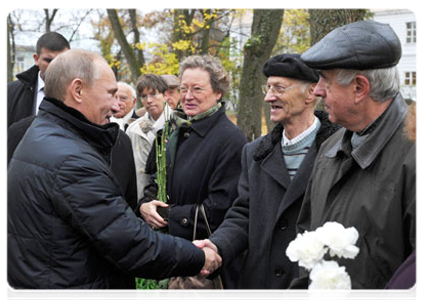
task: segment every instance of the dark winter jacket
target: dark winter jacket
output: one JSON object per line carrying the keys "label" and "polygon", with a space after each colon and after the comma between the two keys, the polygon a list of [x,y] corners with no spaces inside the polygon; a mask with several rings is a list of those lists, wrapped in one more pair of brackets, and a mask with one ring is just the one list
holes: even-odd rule
{"label": "dark winter jacket", "polygon": [[36,90],[38,78],[39,67],[35,65],[27,70],[17,75],[18,80],[8,83],[7,89],[8,105],[7,110],[8,112],[7,119],[8,117],[7,124],[8,127],[15,122],[27,117],[34,115],[34,110]]}
{"label": "dark winter jacket", "polygon": [[110,153],[119,131],[117,123],[101,126],[91,123],[79,112],[54,99],[44,99],[40,107],[39,115],[33,122],[15,152],[10,162],[8,170],[8,280],[11,286],[17,288],[126,288],[127,276],[137,276],[145,278],[161,278],[179,275],[196,275],[204,265],[204,253],[188,241],[152,231],[141,219],[137,218],[123,198],[118,181],[110,168]]}
{"label": "dark winter jacket", "polygon": [[350,276],[353,289],[383,289],[396,270],[415,249],[416,229],[416,160],[415,143],[409,141],[404,132],[404,121],[407,111],[407,106],[399,93],[388,108],[374,124],[378,123],[362,144],[353,150],[351,146],[352,131],[341,129],[323,144],[318,154],[298,220],[299,231],[312,231],[330,221],[335,221],[346,227],[356,227],[359,237],[356,244],[360,251],[355,259],[345,259],[339,262]]}
{"label": "dark winter jacket", "polygon": [[[193,122],[188,129],[181,127],[179,135],[175,161],[168,171],[168,191],[169,199],[167,203],[171,204],[169,219],[169,230],[172,235],[192,240],[195,208],[196,204],[204,204],[209,223],[212,231],[216,230],[223,220],[226,212],[237,197],[237,185],[241,169],[241,151],[247,141],[245,136],[240,129],[233,124],[226,116],[224,105],[217,112],[210,117]],[[199,221],[197,239],[203,239],[208,237],[204,222],[201,217]],[[230,285],[228,275],[224,275],[226,287]]]}
{"label": "dark winter jacket", "polygon": [[[137,205],[137,191],[135,169],[134,161],[131,142],[128,136],[122,131],[120,131],[117,137],[116,143],[113,147],[111,154],[111,169],[119,181],[125,199],[132,209],[136,209]],[[24,135],[36,117],[34,115],[20,120],[11,125],[8,129],[8,165],[13,155],[13,154]]]}
{"label": "dark winter jacket", "polygon": [[290,262],[285,253],[287,246],[296,237],[296,222],[308,181],[318,149],[324,140],[340,128],[330,123],[325,113],[319,111],[315,113],[321,122],[321,126],[313,143],[292,181],[289,176],[282,150],[281,141],[283,129],[282,124],[278,124],[271,133],[248,144],[244,148],[242,158],[242,171],[238,188],[239,196],[227,214],[223,223],[211,237],[211,241],[216,244],[222,256],[224,263],[230,262],[243,251],[249,249],[247,254],[238,284],[239,289],[282,289],[288,287],[292,279],[298,276],[298,264]]}

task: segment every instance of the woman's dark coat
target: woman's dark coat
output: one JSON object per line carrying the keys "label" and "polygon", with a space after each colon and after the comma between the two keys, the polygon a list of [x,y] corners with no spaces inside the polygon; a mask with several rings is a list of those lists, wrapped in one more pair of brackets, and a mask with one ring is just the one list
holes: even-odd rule
{"label": "woman's dark coat", "polygon": [[[212,231],[216,230],[223,220],[226,212],[237,197],[237,186],[241,168],[241,157],[242,149],[247,141],[245,136],[240,129],[233,124],[226,116],[224,105],[217,112],[210,117],[193,122],[189,128],[181,127],[179,131],[178,142],[174,164],[168,170],[168,192],[169,198],[168,202],[171,206],[168,222],[170,234],[192,241],[195,208],[196,204],[204,204],[209,223]],[[197,239],[203,239],[208,237],[203,218],[199,218]],[[146,191],[147,196],[151,194],[152,185],[146,187],[151,191]],[[143,202],[151,200],[144,197]]]}
{"label": "woman's dark coat", "polygon": [[308,181],[318,149],[323,141],[336,131],[339,127],[330,123],[325,113],[315,112],[322,123],[315,141],[305,157],[292,182],[288,174],[281,146],[281,140],[283,129],[282,125],[278,124],[271,133],[248,144],[244,147],[242,159],[242,171],[238,188],[239,196],[227,214],[223,223],[210,239],[217,245],[222,256],[224,263],[229,262],[239,255],[243,250],[248,249],[247,254],[238,284],[239,289],[282,289],[288,287],[292,279],[298,276],[298,264],[290,261],[285,254],[286,247],[296,237],[296,222]]}
{"label": "woman's dark coat", "polygon": [[118,181],[110,168],[110,153],[119,129],[115,123],[101,126],[91,123],[79,112],[54,99],[44,99],[38,116],[33,122],[15,152],[10,162],[8,170],[8,281],[11,286],[17,288],[42,288],[46,289],[61,288],[120,288],[127,287],[128,278],[135,276],[147,278],[162,278],[179,275],[196,275],[204,265],[204,253],[186,240],[154,232],[141,219],[137,218],[123,198]]}

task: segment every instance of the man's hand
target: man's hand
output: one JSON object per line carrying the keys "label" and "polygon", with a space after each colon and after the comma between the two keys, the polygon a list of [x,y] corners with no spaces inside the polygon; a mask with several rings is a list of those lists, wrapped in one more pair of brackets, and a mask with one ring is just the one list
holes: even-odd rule
{"label": "man's hand", "polygon": [[207,277],[211,274],[216,270],[221,267],[222,263],[222,259],[218,254],[218,250],[216,246],[210,240],[206,239],[207,240],[203,240],[199,241],[199,240],[193,242],[197,247],[201,249],[205,252],[206,258],[205,264],[203,268],[200,273],[200,275]]}
{"label": "man's hand", "polygon": [[148,224],[153,228],[151,229],[156,229],[165,227],[169,224],[157,213],[157,208],[158,206],[163,207],[168,207],[169,205],[161,201],[155,200],[152,201],[147,203],[142,204],[140,208],[140,212],[142,217],[145,221]]}

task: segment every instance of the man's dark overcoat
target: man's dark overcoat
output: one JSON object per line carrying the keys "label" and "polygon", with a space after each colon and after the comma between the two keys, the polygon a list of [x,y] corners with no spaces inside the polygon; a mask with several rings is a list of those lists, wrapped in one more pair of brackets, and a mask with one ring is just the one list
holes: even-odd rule
{"label": "man's dark overcoat", "polygon": [[8,118],[7,123],[8,128],[12,124],[24,118],[34,115],[34,104],[36,92],[39,69],[40,68],[35,65],[27,70],[17,75],[16,76],[18,80],[8,83],[7,90],[8,104],[7,111],[8,111],[7,118]]}
{"label": "man's dark overcoat", "polygon": [[232,260],[246,248],[248,251],[238,284],[238,288],[249,289],[282,289],[288,287],[292,279],[298,276],[298,264],[290,262],[285,253],[287,246],[296,237],[296,222],[308,181],[318,149],[323,141],[336,131],[339,127],[330,123],[325,112],[315,112],[322,123],[315,141],[305,157],[292,182],[289,176],[282,151],[281,140],[283,129],[282,125],[278,124],[271,133],[248,144],[244,148],[242,158],[242,171],[238,188],[239,196],[225,217],[224,221],[217,231],[213,234],[210,240],[217,245],[225,263]]}

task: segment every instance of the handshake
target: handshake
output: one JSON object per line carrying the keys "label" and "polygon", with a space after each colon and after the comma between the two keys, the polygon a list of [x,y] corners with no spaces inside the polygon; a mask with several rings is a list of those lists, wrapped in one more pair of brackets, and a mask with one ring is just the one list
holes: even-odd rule
{"label": "handshake", "polygon": [[216,246],[210,240],[206,239],[204,240],[199,240],[193,241],[193,244],[204,251],[205,253],[205,263],[200,273],[201,276],[206,277],[208,276],[221,267],[222,263],[222,259],[218,253],[218,250]]}

